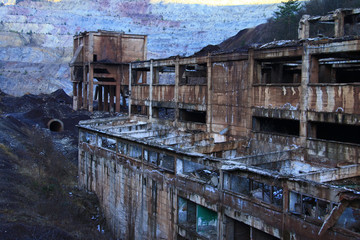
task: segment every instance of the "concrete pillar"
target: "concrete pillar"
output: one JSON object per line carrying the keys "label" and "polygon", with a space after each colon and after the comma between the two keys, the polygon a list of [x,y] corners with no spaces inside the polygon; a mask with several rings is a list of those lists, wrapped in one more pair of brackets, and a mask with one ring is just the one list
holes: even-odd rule
{"label": "concrete pillar", "polygon": [[334,27],[335,37],[339,38],[344,36],[345,31],[344,30],[344,25],[345,14],[341,9],[337,9],[335,12],[335,25]]}
{"label": "concrete pillar", "polygon": [[109,100],[110,101],[109,104],[109,109],[110,107],[109,111],[111,112],[114,112],[114,90],[115,86],[110,85],[109,88],[110,97]]}
{"label": "concrete pillar", "polygon": [[117,74],[115,94],[116,96],[115,111],[118,112],[120,112],[120,96],[121,80],[123,72],[122,70],[122,66],[119,66],[117,69]]}
{"label": "concrete pillar", "polygon": [[103,86],[102,85],[98,85],[98,95],[99,93],[98,98],[98,109],[99,111],[103,111],[103,95],[102,97],[103,93],[102,95],[103,90]]}
{"label": "concrete pillar", "polygon": [[311,56],[309,52],[308,45],[306,42],[303,47],[302,62],[302,75],[301,79],[300,96],[300,142],[302,147],[306,147],[307,127],[307,112],[308,106],[309,90],[308,85],[310,80],[311,64]]}
{"label": "concrete pillar", "polygon": [[175,127],[178,127],[179,115],[179,111],[178,100],[179,90],[180,74],[179,57],[176,58],[175,67],[175,90],[174,94],[175,110],[175,117],[174,121]]}
{"label": "concrete pillar", "polygon": [[84,65],[83,68],[83,95],[82,93],[83,99],[83,108],[87,110],[88,109],[87,104],[88,100],[87,102],[87,88],[88,74],[88,70],[86,65]]}
{"label": "concrete pillar", "polygon": [[78,110],[78,102],[77,91],[77,87],[78,83],[77,82],[73,82],[73,110]]}
{"label": "concrete pillar", "polygon": [[152,95],[153,87],[153,77],[154,79],[153,70],[153,60],[151,60],[150,63],[150,75],[149,92],[149,120],[152,121],[152,99],[153,93]]}
{"label": "concrete pillar", "polygon": [[93,88],[93,64],[90,63],[89,66],[89,95],[88,99],[89,103],[89,108],[87,109],[91,112],[93,112],[93,102],[94,98],[93,93],[94,93]]}
{"label": "concrete pillar", "polygon": [[[132,76],[132,65],[130,62],[129,67],[129,88],[128,86],[129,90],[128,105],[128,115],[130,118],[131,114],[131,96],[132,96],[131,92]],[[127,104],[125,103],[124,103],[125,105]]]}
{"label": "concrete pillar", "polygon": [[306,39],[310,37],[310,25],[309,21],[310,15],[303,15],[300,21],[299,20],[298,34],[298,38],[301,39]]}
{"label": "concrete pillar", "polygon": [[82,98],[83,100],[82,95],[82,90],[83,92],[82,87],[82,82],[78,82],[78,87],[77,91],[78,89],[77,99],[78,97],[77,101],[78,103],[77,108],[80,109],[82,105]]}
{"label": "concrete pillar", "polygon": [[109,104],[108,99],[109,91],[109,87],[110,86],[106,85],[104,87],[104,111],[109,111]]}
{"label": "concrete pillar", "polygon": [[212,65],[210,53],[207,58],[207,101],[206,118],[207,132],[212,132],[212,91]]}
{"label": "concrete pillar", "polygon": [[[249,136],[251,136],[252,128],[252,112],[251,108],[253,105],[254,88],[252,87],[254,82],[255,73],[254,68],[255,70],[254,50],[255,49],[249,49],[248,55],[249,67],[248,77],[249,81],[247,85],[248,86],[247,95],[248,95],[247,98],[249,108],[247,110],[246,117],[247,127],[246,125],[247,132],[245,133]],[[260,69],[260,73],[261,71],[261,67],[257,65],[256,70]]]}

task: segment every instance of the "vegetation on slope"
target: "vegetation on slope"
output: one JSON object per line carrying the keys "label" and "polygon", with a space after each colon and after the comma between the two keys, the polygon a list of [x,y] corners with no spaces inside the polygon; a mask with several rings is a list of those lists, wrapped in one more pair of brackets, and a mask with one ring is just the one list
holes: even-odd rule
{"label": "vegetation on slope", "polygon": [[[234,36],[217,45],[209,45],[193,55],[198,56],[207,55],[210,51],[211,53],[237,51],[246,48],[254,44],[261,44],[274,41],[275,40],[294,40],[298,39],[298,25],[299,21],[303,15],[307,14],[311,16],[321,16],[326,14],[339,8],[360,8],[360,0],[311,0],[304,2],[297,0],[288,0],[279,5],[277,10],[271,18],[267,20],[267,23],[261,24],[254,28],[244,29],[240,31]],[[325,28],[320,30],[324,32],[328,26],[319,26]]]}
{"label": "vegetation on slope", "polygon": [[[98,200],[95,195],[78,188],[77,183],[77,135],[76,124],[79,120],[89,118],[89,114],[85,112],[74,112],[71,108],[71,98],[61,90],[49,95],[26,95],[22,97],[13,97],[0,92],[0,239],[106,239],[112,239],[108,231],[102,232],[105,222],[101,214]],[[64,123],[66,129],[62,132],[52,132],[46,128],[46,124],[51,117],[61,119]]]}

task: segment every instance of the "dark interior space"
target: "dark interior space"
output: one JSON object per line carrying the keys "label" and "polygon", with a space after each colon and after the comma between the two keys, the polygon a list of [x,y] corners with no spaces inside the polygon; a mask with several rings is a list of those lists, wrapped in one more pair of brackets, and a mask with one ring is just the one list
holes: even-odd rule
{"label": "dark interior space", "polygon": [[180,121],[193,122],[202,123],[206,123],[206,112],[204,111],[186,110],[188,109],[180,109],[179,112]]}
{"label": "dark interior space", "polygon": [[280,134],[299,136],[299,122],[298,120],[278,119],[272,118],[258,117],[254,117],[253,120],[253,130],[262,132]]}
{"label": "dark interior space", "polygon": [[312,122],[311,125],[311,129],[314,129],[310,135],[310,137],[325,140],[335,141],[342,142],[358,144],[360,144],[360,126],[341,124],[328,123]]}

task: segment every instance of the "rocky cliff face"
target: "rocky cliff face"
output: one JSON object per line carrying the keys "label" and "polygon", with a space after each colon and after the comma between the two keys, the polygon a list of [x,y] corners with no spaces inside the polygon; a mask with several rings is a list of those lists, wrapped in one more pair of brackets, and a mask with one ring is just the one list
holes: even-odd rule
{"label": "rocky cliff face", "polygon": [[48,93],[60,88],[70,94],[72,86],[68,64],[72,56],[72,36],[78,32],[103,30],[120,31],[127,33],[148,35],[148,58],[162,58],[174,55],[190,55],[209,44],[216,44],[236,34],[239,30],[257,25],[266,21],[273,13],[276,8],[276,4],[260,5],[220,6],[153,3],[149,0],[65,0],[53,2],[44,0],[30,1],[31,0],[19,1],[14,5],[4,5],[0,7],[0,89],[7,93],[18,96],[27,93]]}

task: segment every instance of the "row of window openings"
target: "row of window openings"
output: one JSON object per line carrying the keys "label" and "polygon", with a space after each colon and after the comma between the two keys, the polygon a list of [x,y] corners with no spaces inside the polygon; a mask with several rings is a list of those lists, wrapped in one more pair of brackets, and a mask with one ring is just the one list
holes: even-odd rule
{"label": "row of window openings", "polygon": [[[206,123],[206,111],[199,111],[184,109],[179,109],[179,119],[180,121],[189,122],[202,123]],[[166,120],[174,120],[175,118],[175,110],[176,109],[172,108],[153,107],[153,112],[152,117],[155,118]],[[133,114],[146,115],[148,114],[148,108],[147,106],[139,105],[133,105],[131,107],[132,109],[131,113]]]}
{"label": "row of window openings", "polygon": [[[310,83],[353,83],[360,82],[360,69],[359,60],[344,59],[326,58],[316,59],[315,57],[312,64],[314,68],[318,69],[316,76],[311,76]],[[300,84],[301,80],[301,59],[287,62],[257,62],[257,77],[254,83],[263,84],[279,84],[283,83],[290,84]],[[316,67],[313,65],[319,65]]]}
{"label": "row of window openings", "polygon": [[[360,144],[360,140],[358,137],[360,134],[360,126],[344,124],[325,123],[319,122],[310,122],[308,126],[308,137],[315,139],[334,141],[347,143]],[[253,117],[253,130],[255,131],[267,133],[279,134],[295,136],[299,136],[300,130],[300,122],[297,120],[280,119],[260,117]]]}
{"label": "row of window openings", "polygon": [[[193,65],[180,65],[179,74],[180,78],[179,81],[179,85],[207,85],[207,69],[206,64],[195,64]],[[154,68],[153,75],[153,85],[175,85],[175,76],[176,78],[175,70],[175,66],[166,66],[164,67],[158,67]],[[133,71],[133,79],[132,83],[139,84],[150,84],[150,73],[147,71]]]}
{"label": "row of window openings", "polygon": [[[251,196],[260,200],[267,203],[272,204],[279,207],[283,207],[283,189],[279,187],[273,186],[268,185],[254,180],[231,174],[224,174],[224,189],[228,190],[248,196]],[[330,214],[332,208],[336,206],[337,204],[319,199],[306,195],[290,191],[289,196],[289,211],[295,214],[306,216],[314,219],[323,220]]]}
{"label": "row of window openings", "polygon": [[253,197],[262,201],[269,204],[272,204],[279,207],[283,207],[283,189],[280,187],[267,185],[267,184],[240,176],[224,173],[224,189],[229,190],[233,192],[242,194],[244,195]]}
{"label": "row of window openings", "polygon": [[[116,151],[116,144],[118,144],[118,151],[119,153],[139,160],[143,160],[152,164],[159,166],[168,170],[175,171],[174,166],[175,157],[162,153],[146,149],[142,151],[142,147],[122,142],[118,142],[114,139],[103,136],[99,136],[98,146],[112,151]],[[177,174],[181,174],[193,177],[201,180],[217,188],[218,183],[219,173],[214,171],[209,170],[205,165],[187,160],[180,159],[176,159],[177,163],[177,168],[176,170]],[[88,132],[82,132],[82,142],[88,143],[92,145],[96,145],[96,135]]]}
{"label": "row of window openings", "polygon": [[[218,216],[217,212],[210,210],[184,198],[178,196],[178,223],[180,227],[184,228],[192,233],[196,232],[198,234],[208,239],[216,239],[218,234],[217,232]],[[225,217],[226,226],[225,228],[227,239],[267,239],[272,240],[276,238],[259,230],[250,227],[250,226],[232,219],[228,217]]]}

